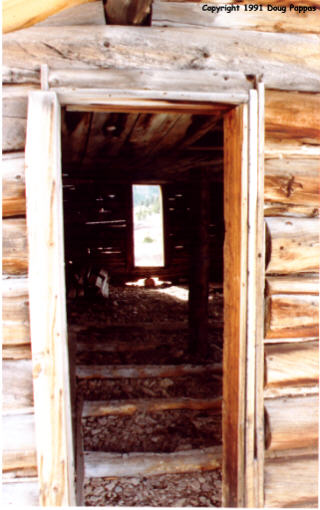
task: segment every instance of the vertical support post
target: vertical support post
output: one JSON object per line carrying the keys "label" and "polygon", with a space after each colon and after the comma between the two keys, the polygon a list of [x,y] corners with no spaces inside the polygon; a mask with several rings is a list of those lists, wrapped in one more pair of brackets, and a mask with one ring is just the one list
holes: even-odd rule
{"label": "vertical support post", "polygon": [[133,189],[132,184],[128,184],[126,191],[126,208],[125,212],[126,218],[126,233],[127,231],[126,240],[126,246],[127,244],[126,251],[127,256],[126,259],[126,266],[127,272],[131,272],[134,266],[134,235],[133,212]]}
{"label": "vertical support post", "polygon": [[75,505],[74,482],[74,460],[72,434],[66,318],[63,233],[62,187],[61,178],[60,107],[56,94],[52,92],[37,91],[29,94],[26,153],[26,186],[29,257],[30,324],[33,366],[34,399],[39,483],[40,487],[40,506],[64,506]]}
{"label": "vertical support post", "polygon": [[244,507],[244,457],[245,439],[244,432],[245,410],[246,342],[247,290],[247,238],[248,152],[248,136],[247,132],[248,110],[247,105],[241,105],[226,114],[224,120],[224,206],[225,232],[224,255],[224,348],[223,371],[223,410],[222,419],[223,441],[223,470],[222,507]]}
{"label": "vertical support post", "polygon": [[208,301],[209,279],[209,240],[210,198],[210,188],[207,181],[206,172],[202,170],[194,193],[192,227],[192,238],[191,261],[189,287],[189,318],[190,340],[190,348],[191,352],[204,356],[206,355],[208,340]]}

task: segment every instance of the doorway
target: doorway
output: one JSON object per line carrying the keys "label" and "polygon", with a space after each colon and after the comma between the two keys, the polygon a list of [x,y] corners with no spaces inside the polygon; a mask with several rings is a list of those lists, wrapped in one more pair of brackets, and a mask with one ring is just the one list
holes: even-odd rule
{"label": "doorway", "polygon": [[[224,401],[224,435],[228,434],[228,439],[233,438],[236,443],[236,457],[228,449],[225,442],[223,455],[224,469],[226,476],[224,481],[225,491],[225,501],[229,501],[235,504],[241,499],[241,485],[245,471],[239,460],[243,459],[244,438],[240,429],[240,422],[244,415],[240,414],[246,412],[245,407],[246,396],[244,393],[243,382],[245,375],[246,367],[241,354],[238,358],[231,353],[234,352],[234,340],[238,346],[238,351],[244,348],[244,337],[246,334],[246,318],[247,293],[244,297],[244,287],[246,293],[248,283],[245,276],[247,267],[247,254],[246,221],[245,214],[247,214],[247,190],[245,182],[248,182],[243,171],[243,165],[246,164],[246,152],[248,145],[248,137],[246,133],[247,126],[245,126],[248,117],[246,107],[238,107],[232,110],[228,107],[223,109],[232,113],[225,113],[225,118],[229,123],[228,138],[227,145],[229,148],[226,152],[225,161],[227,161],[225,168],[231,168],[230,162],[232,162],[233,176],[240,179],[240,188],[241,192],[239,195],[239,187],[231,184],[235,182],[230,173],[229,182],[230,187],[235,189],[234,194],[234,200],[229,202],[230,211],[229,216],[225,217],[227,233],[230,232],[228,224],[228,218],[231,223],[235,207],[239,207],[241,212],[238,216],[240,223],[233,232],[238,234],[229,238],[229,248],[227,239],[225,245],[229,251],[231,261],[233,254],[238,253],[238,261],[233,260],[230,271],[225,274],[226,277],[224,283],[224,293],[227,298],[227,304],[224,309],[232,314],[233,307],[228,308],[228,303],[232,305],[232,299],[240,297],[240,308],[242,309],[237,311],[236,321],[232,321],[232,341],[228,334],[228,330],[225,329],[224,338],[228,340],[227,354],[224,354],[224,362],[228,361],[228,367],[233,366],[232,371],[231,378],[237,373],[241,375],[233,380],[233,384],[236,379],[236,392],[228,393],[230,386],[227,374],[224,375],[224,393],[223,397]],[[33,152],[29,149],[29,168],[36,166],[34,159],[32,157]],[[27,189],[29,189],[29,203],[33,195],[32,178],[27,185]],[[43,93],[42,97],[46,96],[47,102],[50,96],[51,102],[54,95],[53,93]],[[46,163],[48,156],[44,151],[42,163]],[[230,483],[232,482],[233,491],[236,486],[234,495],[230,489]],[[55,184],[53,192],[55,195],[57,183],[55,175]],[[29,137],[29,148],[32,143],[32,136]],[[33,225],[31,212],[29,216],[31,225]],[[240,366],[237,370],[234,365],[239,363],[240,359]],[[34,97],[34,102],[39,104],[38,98]],[[228,198],[225,198],[225,204],[228,208]],[[37,210],[41,209],[41,204],[37,203]],[[48,140],[47,147],[51,144],[53,140]],[[30,292],[31,308],[33,299]],[[237,408],[236,413],[229,412]],[[48,211],[49,218],[53,211]],[[245,228],[242,230],[238,230],[239,226]],[[51,107],[50,101],[45,104]],[[53,127],[48,124],[49,131]],[[36,256],[34,251],[33,257],[35,261]],[[43,103],[39,111],[43,110]],[[243,231],[245,235],[245,240],[242,235]],[[245,440],[250,442],[248,436]],[[31,112],[35,111],[31,106]],[[228,193],[228,197],[233,196]],[[51,154],[53,151],[47,151]],[[246,459],[248,460],[248,451]],[[52,108],[56,108],[55,104]],[[31,171],[30,174],[35,175]],[[56,235],[54,231],[52,235]]]}

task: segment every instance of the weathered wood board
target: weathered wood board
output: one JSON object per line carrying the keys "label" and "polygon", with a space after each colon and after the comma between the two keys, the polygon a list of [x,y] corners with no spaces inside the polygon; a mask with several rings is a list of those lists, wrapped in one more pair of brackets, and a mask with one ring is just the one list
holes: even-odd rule
{"label": "weathered wood board", "polygon": [[317,272],[319,268],[320,253],[319,230],[319,222],[318,218],[283,218],[269,217],[265,219],[267,227],[267,274],[277,273],[284,274],[310,272]]}
{"label": "weathered wood board", "polygon": [[265,467],[265,507],[318,507],[318,471],[319,465],[317,452],[315,450],[313,455],[309,454],[293,457],[288,457],[284,456],[279,458],[267,460]]}
{"label": "weathered wood board", "polygon": [[2,362],[2,389],[3,393],[2,400],[2,407],[3,411],[22,409],[24,408],[33,407],[33,395],[32,372],[32,364],[31,360],[19,360],[15,361],[7,360]]}
{"label": "weathered wood board", "polygon": [[[6,68],[4,74],[4,81],[11,79],[10,72],[16,69],[27,69],[29,73],[37,70],[41,64],[48,64],[52,69],[91,68],[144,68],[145,70],[155,68],[170,69],[206,69],[212,71],[239,71],[251,75],[262,75],[266,87],[288,90],[320,91],[320,79],[319,36],[312,34],[285,34],[261,33],[258,38],[255,32],[223,29],[205,30],[182,28],[95,26],[84,32],[82,27],[69,27],[64,29],[62,39],[60,27],[51,27],[49,32],[46,27],[36,27],[5,35],[3,39],[3,63]],[[284,65],[287,73],[278,72]],[[314,133],[314,128],[308,128],[308,134]],[[228,46],[228,54],[224,51]]]}
{"label": "weathered wood board", "polygon": [[304,294],[294,295],[296,294],[276,294],[267,298],[266,305],[266,317],[265,338],[285,338],[314,337],[318,335],[319,329],[319,296]]}
{"label": "weathered wood board", "polygon": [[28,295],[28,282],[27,278],[11,278],[2,281],[2,311],[3,323],[2,338],[3,348],[18,347],[25,347],[30,344],[29,320]]}
{"label": "weathered wood board", "polygon": [[17,275],[23,275],[27,273],[28,267],[28,248],[26,226],[26,222],[25,218],[3,219],[3,270],[4,274]]}

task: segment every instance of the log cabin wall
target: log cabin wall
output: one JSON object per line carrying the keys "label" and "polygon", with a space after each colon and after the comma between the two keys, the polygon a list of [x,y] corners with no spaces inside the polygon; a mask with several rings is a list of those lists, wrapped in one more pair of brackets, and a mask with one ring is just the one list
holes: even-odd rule
{"label": "log cabin wall", "polygon": [[[59,68],[83,66],[116,68],[175,69],[187,68],[243,70],[247,74],[262,74],[266,85],[265,214],[267,229],[267,249],[265,323],[265,398],[266,420],[265,507],[317,506],[318,366],[318,224],[319,207],[320,107],[319,15],[310,12],[303,16],[295,12],[270,16],[205,16],[199,13],[197,3],[167,2],[153,2],[152,27],[132,29],[109,27],[84,45],[87,35],[83,26],[77,31],[77,25],[104,25],[100,2],[75,7],[71,15],[66,12],[43,22],[46,27],[11,33],[4,37],[3,108],[3,384],[3,444],[4,500],[12,503],[37,504],[39,495],[34,430],[31,354],[28,312],[28,276],[24,184],[24,155],[28,91],[40,88],[40,63]],[[61,38],[61,25],[75,24],[69,38]],[[317,1],[305,0],[296,3],[320,8]],[[95,47],[95,57],[90,56],[90,45]],[[185,26],[190,30],[191,37],[186,40]],[[171,31],[162,28],[170,25]],[[107,40],[102,44],[103,33]]]}

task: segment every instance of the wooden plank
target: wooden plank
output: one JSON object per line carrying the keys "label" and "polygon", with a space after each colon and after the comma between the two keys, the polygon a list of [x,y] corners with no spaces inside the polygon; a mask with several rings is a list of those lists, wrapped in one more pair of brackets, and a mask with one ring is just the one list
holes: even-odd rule
{"label": "wooden plank", "polygon": [[25,201],[25,189],[24,166],[24,152],[19,152],[17,153],[4,154],[2,157],[2,213],[3,217],[8,217],[12,216],[25,215],[26,208]]}
{"label": "wooden plank", "polygon": [[319,405],[319,396],[309,395],[310,396],[301,397],[274,399],[265,399],[267,431],[266,436],[267,448],[271,450],[292,449],[312,447],[316,447],[318,443]]}
{"label": "wooden plank", "polygon": [[25,146],[26,130],[27,104],[27,96],[29,91],[36,87],[33,85],[22,85],[18,86],[6,85],[3,88],[2,103],[3,133],[2,147],[4,152],[9,151],[23,151]]}
{"label": "wooden plank", "polygon": [[3,481],[2,486],[2,503],[5,507],[10,506],[18,506],[22,507],[27,506],[39,506],[39,486],[37,478],[25,478],[23,479],[18,479],[10,481],[9,480]]}
{"label": "wooden plank", "polygon": [[245,389],[246,326],[247,236],[247,125],[247,106],[242,106],[232,111],[225,116],[224,123],[224,154],[225,162],[224,195],[225,236],[224,249],[224,324],[223,397],[224,401],[222,422],[223,438],[223,477],[222,502],[223,506],[243,506],[244,486],[244,432],[243,428],[244,416]]}
{"label": "wooden plank", "polygon": [[35,413],[37,432],[37,449],[41,505],[73,505],[75,501],[74,492],[74,478],[69,379],[65,300],[63,237],[60,133],[60,108],[55,94],[51,92],[32,92],[29,97],[28,118],[28,137],[26,149],[26,184],[29,251],[29,277],[30,319],[32,346],[34,394]]}
{"label": "wooden plank", "polygon": [[[196,73],[188,68],[181,71],[162,69],[164,70],[143,69],[138,71],[134,69],[106,69],[90,70],[83,69],[80,74],[68,69],[63,71],[49,69],[49,86],[54,89],[61,90],[60,95],[63,103],[65,101],[64,96],[70,87],[92,94],[93,98],[98,95],[99,90],[103,89],[107,92],[107,96],[114,94],[118,95],[121,89],[121,97],[124,93],[133,97],[138,96],[146,98],[150,97],[154,99],[162,97],[167,100],[178,98],[193,101],[200,97],[204,100],[214,94],[232,94],[241,96],[245,101],[247,92],[253,85],[246,77],[244,73],[237,71],[217,71],[209,73],[200,69]],[[114,87],[117,82],[118,88]]]}
{"label": "wooden plank", "polygon": [[303,159],[293,158],[281,158],[277,159],[266,159],[265,164],[265,193],[264,197],[266,202],[275,202],[289,204],[298,204],[319,207],[320,164],[319,157]]}
{"label": "wooden plank", "polygon": [[[222,29],[204,30],[180,28],[144,27],[95,26],[84,32],[82,27],[69,27],[64,29],[64,37],[61,38],[61,27],[35,27],[13,34],[6,34],[3,38],[3,62],[8,75],[8,69],[27,69],[34,72],[40,64],[48,64],[51,68],[70,69],[74,67],[85,69],[101,67],[108,68],[143,68],[147,71],[153,68],[180,69],[191,69],[197,67],[196,75],[199,69],[213,71],[235,71],[259,75],[263,74],[265,86],[269,88],[289,90],[320,91],[320,80],[319,76],[320,60],[318,49],[320,36],[312,34],[284,34],[262,33],[257,37],[255,31],[246,31]],[[279,73],[279,68],[286,67],[286,73]],[[227,46],[229,53],[224,52]],[[77,52],[72,51],[76,46]]]}
{"label": "wooden plank", "polygon": [[245,429],[245,507],[256,507],[255,481],[256,477],[255,469],[255,444],[256,440],[255,423],[256,389],[256,345],[260,344],[257,332],[257,311],[258,307],[257,278],[257,264],[258,260],[257,253],[258,246],[257,241],[257,216],[258,194],[258,137],[259,133],[258,128],[258,98],[256,90],[252,90],[249,97],[248,152],[248,242],[247,269],[247,327],[246,360],[245,421],[244,425]]}
{"label": "wooden plank", "polygon": [[79,5],[95,0],[48,0],[44,3],[39,0],[29,0],[27,4],[20,0],[4,0],[3,5],[3,25],[2,29],[3,33],[6,33],[31,26],[64,9],[72,6]]}
{"label": "wooden plank", "polygon": [[33,395],[32,372],[32,364],[31,360],[19,360],[15,361],[2,361],[2,407],[3,411],[25,408],[26,407],[33,407]]}
{"label": "wooden plank", "polygon": [[104,5],[105,12],[106,18],[108,24],[121,25],[142,25],[147,24],[147,20],[151,12],[151,8],[152,0],[134,0],[136,1],[129,0],[125,0],[121,2],[117,0],[108,0]]}
{"label": "wooden plank", "polygon": [[85,3],[71,7],[68,7],[61,11],[48,17],[43,21],[37,23],[37,26],[44,26],[48,27],[57,26],[70,26],[77,25],[75,26],[88,25],[105,25],[105,19],[103,7],[101,0],[92,0],[91,3]]}
{"label": "wooden plank", "polygon": [[21,360],[30,359],[32,358],[31,353],[31,345],[29,344],[25,344],[23,345],[10,345],[2,346],[2,359],[5,360]]}
{"label": "wooden plank", "polygon": [[283,139],[299,139],[307,143],[320,144],[320,94],[313,94],[294,92],[295,91],[286,92],[275,90],[269,90],[266,92],[265,117],[266,136],[277,137]]}
{"label": "wooden plank", "polygon": [[3,454],[2,461],[2,469],[4,473],[9,472],[14,473],[18,471],[22,473],[27,470],[36,471],[37,462],[36,461],[35,425],[34,415],[31,411],[25,414],[15,414],[2,416],[2,435],[3,433],[2,449]]}
{"label": "wooden plank", "polygon": [[302,294],[319,295],[319,274],[314,274],[316,275],[284,276],[280,277],[270,276],[266,278],[266,289],[267,295],[282,294]]}
{"label": "wooden plank", "polygon": [[[154,1],[152,11],[152,26],[177,27],[181,26],[189,27],[225,28],[234,29],[251,30],[267,32],[287,32],[320,33],[320,28],[317,17],[313,11],[306,12],[304,16],[293,10],[289,10],[284,14],[281,10],[273,11],[271,17],[266,7],[263,11],[257,10],[245,11],[244,5],[240,5],[239,8],[231,11],[226,10],[214,11],[208,11],[208,4],[200,5],[196,2],[189,2],[182,7],[180,2],[172,2]],[[216,9],[211,4],[211,8]]]}
{"label": "wooden plank", "polygon": [[162,474],[189,473],[187,472],[215,470],[221,468],[221,447],[216,447],[218,446],[199,450],[192,450],[169,453],[140,453],[118,454],[102,452],[84,452],[85,470],[85,478],[105,477],[142,476],[150,476]]}
{"label": "wooden plank", "polygon": [[191,365],[188,364],[184,365],[113,365],[78,365],[76,368],[76,374],[79,379],[98,379],[103,378],[107,379],[126,378],[149,378],[178,377],[187,375],[206,374],[221,375],[222,368],[220,364],[196,365]]}
{"label": "wooden plank", "polygon": [[317,336],[319,331],[319,296],[303,294],[296,295],[292,294],[275,294],[267,299],[265,338],[289,338],[310,337]]}
{"label": "wooden plank", "polygon": [[319,345],[317,341],[311,342],[295,343],[289,344],[267,345],[265,348],[265,368],[266,390],[274,387],[292,385],[304,385],[311,384],[316,385],[319,380]]}
{"label": "wooden plank", "polygon": [[267,461],[265,468],[265,507],[304,507],[312,507],[317,508],[318,496],[318,471],[319,465],[317,451],[312,455],[303,455],[290,458],[285,457]]}
{"label": "wooden plank", "polygon": [[28,278],[11,278],[2,281],[2,306],[3,328],[3,335],[2,340],[3,346],[24,345],[30,343],[29,320],[29,309],[28,304],[29,300],[28,289]]}
{"label": "wooden plank", "polygon": [[160,412],[166,410],[191,409],[194,410],[209,410],[217,413],[221,413],[222,402],[222,398],[210,399],[201,399],[179,398],[173,399],[151,399],[125,400],[93,401],[84,401],[82,415],[83,418],[91,416],[124,415],[131,415],[137,412],[148,412],[146,413]]}
{"label": "wooden plank", "polygon": [[3,273],[11,275],[23,275],[27,273],[28,269],[28,247],[26,226],[26,222],[25,218],[11,218],[9,219],[4,219],[2,224],[3,234]]}
{"label": "wooden plank", "polygon": [[256,251],[255,255],[256,259],[256,327],[255,335],[256,337],[255,354],[255,446],[256,450],[255,457],[255,469],[256,491],[254,504],[258,507],[263,507],[264,503],[264,404],[264,323],[265,318],[264,303],[265,279],[265,235],[264,212],[264,170],[265,114],[264,110],[265,98],[265,88],[263,83],[259,82],[257,85],[258,101],[258,145],[257,178],[257,190]]}
{"label": "wooden plank", "polygon": [[319,267],[320,254],[319,231],[319,220],[316,218],[282,218],[266,217],[267,231],[267,274],[277,273],[280,274],[286,274],[304,272],[317,272]]}
{"label": "wooden plank", "polygon": [[279,138],[273,137],[271,133],[266,133],[265,153],[265,157],[270,159],[272,157],[277,159],[281,157],[287,158],[292,158],[296,157],[300,159],[314,158],[316,159],[320,157],[320,144],[309,144],[305,143],[301,140],[296,138]]}

